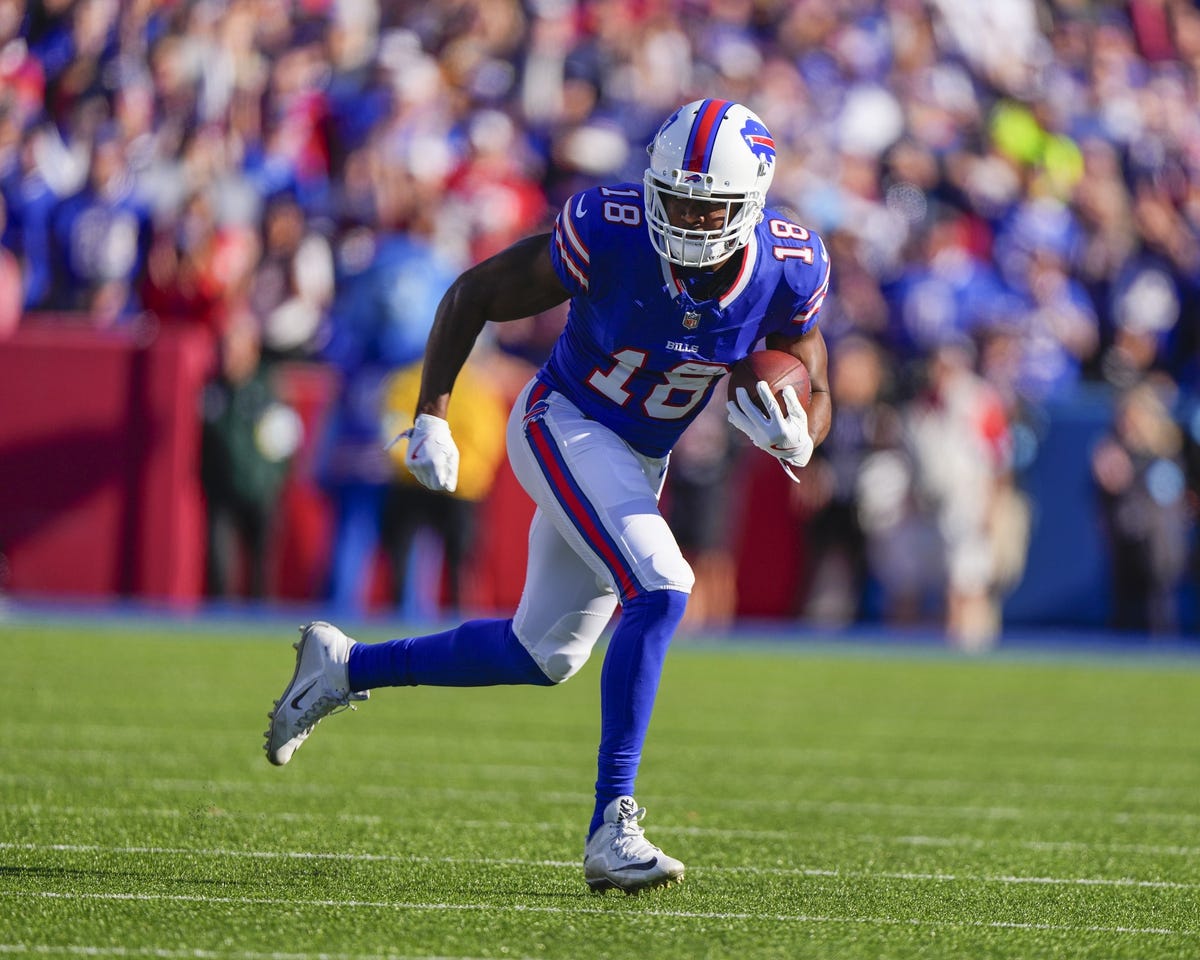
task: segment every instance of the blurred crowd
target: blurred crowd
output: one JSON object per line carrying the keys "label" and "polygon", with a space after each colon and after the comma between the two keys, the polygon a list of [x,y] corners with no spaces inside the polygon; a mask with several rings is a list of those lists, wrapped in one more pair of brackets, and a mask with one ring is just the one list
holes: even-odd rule
{"label": "blurred crowd", "polygon": [[[547,224],[570,193],[598,182],[641,179],[647,142],[673,107],[701,95],[742,100],[765,120],[779,148],[771,203],[824,236],[834,262],[833,293],[821,320],[832,354],[836,425],[795,501],[814,558],[795,611],[821,622],[846,623],[874,614],[899,623],[936,613],[962,644],[986,644],[998,631],[999,605],[1022,571],[1032,509],[1015,481],[1038,410],[1088,383],[1105,384],[1120,398],[1110,436],[1094,451],[1096,505],[1114,549],[1115,622],[1134,629],[1175,630],[1174,592],[1190,564],[1199,419],[1189,414],[1200,376],[1200,9],[1183,0],[517,0],[0,0],[0,339],[36,312],[84,311],[99,326],[156,320],[209,326],[224,353],[332,365],[343,384],[320,470],[339,507],[331,594],[353,604],[365,554],[381,541],[411,547],[412,500],[379,446],[410,414],[392,401],[421,354],[437,300],[458,271]],[[697,608],[716,621],[729,615],[728,529],[716,522],[740,448],[710,417],[677,455],[673,501],[701,572]],[[542,359],[563,321],[559,312],[492,330],[484,346],[493,383]],[[249,401],[224,363],[211,404],[214,427],[232,402],[261,413],[275,410],[259,381]],[[441,528],[455,557],[468,547],[470,523],[449,510]],[[278,462],[294,450],[294,430],[276,418],[266,446]],[[249,511],[269,512],[280,480],[267,470]],[[495,457],[483,452],[486,465],[466,500],[485,496]]]}

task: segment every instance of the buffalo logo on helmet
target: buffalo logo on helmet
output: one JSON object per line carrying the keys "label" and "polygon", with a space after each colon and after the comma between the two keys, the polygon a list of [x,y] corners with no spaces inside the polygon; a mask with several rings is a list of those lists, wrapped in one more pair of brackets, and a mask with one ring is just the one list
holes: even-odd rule
{"label": "buffalo logo on helmet", "polygon": [[691,173],[682,179],[684,183],[697,183],[703,181],[703,176],[698,173]]}
{"label": "buffalo logo on helmet", "polygon": [[755,119],[748,118],[740,132],[743,138],[754,155],[765,162],[770,163],[774,162],[776,154],[774,141],[766,127]]}

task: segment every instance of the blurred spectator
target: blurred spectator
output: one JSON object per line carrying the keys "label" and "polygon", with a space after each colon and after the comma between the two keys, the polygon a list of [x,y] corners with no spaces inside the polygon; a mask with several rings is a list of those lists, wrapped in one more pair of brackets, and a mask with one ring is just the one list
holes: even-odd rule
{"label": "blurred spectator", "polygon": [[974,351],[958,341],[940,346],[929,359],[927,388],[906,411],[906,432],[914,463],[917,498],[925,506],[940,543],[944,581],[944,611],[947,634],[954,643],[969,650],[985,649],[995,641],[1000,631],[1000,602],[1023,568],[1029,528],[1028,509],[1011,486],[1011,441],[1005,408],[997,391],[973,371]]}
{"label": "blurred spectator", "polygon": [[1118,386],[1130,386],[1152,368],[1174,373],[1172,348],[1183,340],[1177,328],[1181,317],[1200,306],[1200,236],[1194,226],[1187,223],[1164,190],[1145,183],[1137,188],[1133,201],[1134,230],[1139,240],[1138,248],[1111,278],[1110,299],[1114,329],[1113,343],[1104,367],[1105,377]]}
{"label": "blurred spectator", "polygon": [[1019,304],[1023,352],[1021,385],[1025,396],[1039,400],[1066,393],[1082,380],[1083,368],[1095,358],[1100,341],[1094,309],[1080,284],[1071,277],[1061,260],[1051,252],[1039,251],[1034,253],[1028,266],[1026,295]]}
{"label": "blurred spectator", "polygon": [[[688,628],[724,628],[733,621],[736,611],[736,572],[732,550],[733,524],[736,518],[731,476],[738,452],[721,397],[713,399],[684,433],[672,452],[663,499],[665,514],[679,544],[695,575],[695,582],[684,621]],[[726,390],[723,381],[716,389]]]}
{"label": "blurred spectator", "polygon": [[1066,206],[1050,198],[1035,198],[1018,205],[995,239],[997,262],[1011,294],[1003,303],[1005,312],[996,317],[1003,324],[1015,327],[1020,337],[1020,372],[1017,386],[1023,397],[1038,403],[1067,393],[1082,379],[1084,372],[1096,355],[1099,345],[1098,322],[1094,305],[1072,271],[1081,256],[1082,233],[1077,219]]}
{"label": "blurred spectator", "polygon": [[42,55],[49,77],[47,100],[52,113],[57,115],[66,106],[91,96],[105,93],[112,80],[103,76],[104,68],[115,52],[115,26],[120,7],[117,0],[76,0],[65,14],[45,49],[48,55]]}
{"label": "blurred spectator", "polygon": [[864,534],[866,557],[871,583],[877,587],[879,613],[884,622],[896,625],[912,625],[929,621],[942,612],[944,596],[944,558],[936,530],[922,509],[918,496],[912,458],[903,447],[886,448],[868,453],[864,458],[856,480],[857,521]]}
{"label": "blurred spectator", "polygon": [[567,308],[565,303],[541,314],[496,326],[492,332],[492,344],[500,354],[514,361],[522,368],[514,371],[512,382],[514,397],[536,370],[549,356],[565,324]]}
{"label": "blurred spectator", "polygon": [[448,179],[444,208],[448,219],[464,232],[462,244],[472,262],[484,260],[532,231],[545,215],[545,199],[540,188],[525,168],[530,159],[523,155],[525,148],[511,119],[500,111],[481,111],[471,119],[467,135],[468,153],[463,163]]}
{"label": "blurred spectator", "polygon": [[[261,118],[261,140],[247,143],[245,150],[245,169],[264,197],[291,190],[301,206],[312,215],[327,207],[330,184],[329,178],[328,105],[325,89],[328,67],[324,57],[324,24],[318,20],[301,21],[294,26],[286,21],[274,24],[279,31],[280,46],[267,61],[268,72],[266,105]],[[283,4],[274,5],[276,12],[285,9]]]}
{"label": "blurred spectator", "polygon": [[1111,623],[1117,630],[1173,634],[1180,628],[1177,595],[1186,567],[1190,537],[1190,522],[1185,501],[1186,481],[1182,459],[1183,435],[1171,417],[1163,394],[1173,389],[1169,382],[1144,381],[1126,390],[1119,398],[1112,430],[1092,452],[1092,473],[1098,494],[1108,543],[1111,581]]}
{"label": "blurred spectator", "polygon": [[855,336],[840,340],[832,347],[830,386],[836,413],[831,431],[804,475],[798,489],[810,513],[805,534],[813,562],[806,590],[805,616],[818,624],[844,626],[864,618],[867,612],[869,571],[867,541],[859,513],[859,488],[865,463],[873,453],[899,450],[903,439],[899,412],[889,401],[885,359],[881,348],[871,340]]}
{"label": "blurred spectator", "polygon": [[296,412],[279,401],[260,362],[260,333],[251,317],[232,324],[222,335],[219,347],[220,371],[203,392],[203,436],[201,476],[207,504],[208,536],[206,592],[213,597],[229,597],[241,593],[237,570],[243,571],[246,593],[255,599],[266,596],[269,548],[278,499],[293,454],[300,444],[302,428]]}
{"label": "blurred spectator", "polygon": [[156,235],[150,249],[146,274],[141,293],[142,305],[165,321],[195,322],[206,326],[219,333],[237,321],[247,309],[246,302],[252,267],[259,249],[257,238],[244,228],[219,226],[208,193],[196,192],[185,202],[179,219]]}
{"label": "blurred spectator", "polygon": [[324,236],[308,227],[302,208],[292,196],[282,194],[268,201],[263,224],[263,252],[252,282],[249,304],[262,323],[265,353],[272,359],[309,357],[319,345],[321,337],[329,335],[323,329],[334,294],[334,266],[331,248]]}
{"label": "blurred spectator", "polygon": [[24,0],[0,0],[0,89],[7,91],[2,106],[15,112],[17,126],[23,126],[41,112],[45,94],[45,74],[41,61],[30,51],[27,37],[22,35],[27,15]]}
{"label": "blurred spectator", "polygon": [[[461,455],[457,489],[452,493],[430,491],[415,480],[403,464],[408,442],[400,441],[389,448],[394,469],[382,515],[381,539],[391,564],[393,602],[413,612],[435,617],[440,612],[441,578],[436,575],[444,565],[449,609],[461,610],[467,597],[465,575],[478,528],[478,505],[490,492],[496,473],[505,456],[505,436],[508,413],[508,399],[496,389],[488,360],[472,359],[465,364],[456,381],[448,419]],[[383,436],[394,437],[412,426],[420,384],[421,364],[417,362],[393,374],[386,384],[382,426]],[[433,596],[413,598],[410,592],[409,567],[428,558],[412,551],[419,532],[430,531],[439,541],[444,561],[433,569]]]}
{"label": "blurred spectator", "polygon": [[[20,266],[15,255],[5,248],[0,247],[0,341],[5,340],[14,333],[20,321],[22,313],[22,280]],[[7,208],[4,198],[0,194],[0,233],[2,233],[7,219]]]}
{"label": "blurred spectator", "polygon": [[948,210],[931,214],[917,255],[911,260],[888,293],[895,305],[897,321],[890,333],[891,349],[901,357],[918,358],[926,356],[947,340],[967,338],[990,320],[999,308],[1004,292],[999,278],[991,265],[978,259],[969,247],[967,220]]}
{"label": "blurred spectator", "polygon": [[34,309],[45,305],[49,299],[53,275],[50,234],[50,220],[58,199],[40,173],[35,156],[37,142],[31,135],[22,140],[13,115],[0,100],[0,191],[8,210],[6,226],[0,237],[0,242],[17,257],[22,272],[23,304],[26,309]]}
{"label": "blurred spectator", "polygon": [[108,325],[129,317],[139,306],[138,289],[150,242],[150,221],[148,211],[137,201],[124,157],[124,145],[115,129],[107,126],[96,133],[86,184],[80,191],[62,201],[55,210],[53,221],[54,254],[60,272],[51,302],[62,309],[86,310],[98,325]]}
{"label": "blurred spectator", "polygon": [[388,376],[420,358],[441,297],[456,275],[452,265],[421,234],[390,234],[358,229],[348,232],[340,246],[339,294],[331,309],[330,337],[320,356],[342,374],[341,390],[322,442],[320,480],[334,501],[335,531],[331,557],[329,595],[336,608],[360,614],[367,607],[368,572],[379,543],[381,517],[393,470],[382,447],[387,440],[382,424]]}

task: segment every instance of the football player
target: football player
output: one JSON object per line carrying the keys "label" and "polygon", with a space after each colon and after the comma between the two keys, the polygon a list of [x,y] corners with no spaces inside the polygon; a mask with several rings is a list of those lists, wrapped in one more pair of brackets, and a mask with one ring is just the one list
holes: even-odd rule
{"label": "football player", "polygon": [[672,447],[732,365],[762,342],[802,359],[811,376],[814,397],[807,413],[789,386],[782,408],[763,382],[756,384],[765,414],[742,388],[728,405],[729,420],[789,470],[804,467],[831,424],[826,345],[816,322],[829,285],[830,263],[820,238],[764,204],[777,161],[773,139],[761,120],[746,107],[728,100],[706,99],[683,105],[664,122],[653,140],[643,181],[585,189],[562,206],[551,233],[522,240],[462,274],[441,301],[428,342],[418,403],[405,458],[410,471],[431,490],[455,490],[459,456],[445,416],[454,382],[484,324],[532,316],[570,299],[568,321],[548,360],[519,396],[508,423],[506,448],[515,474],[535,503],[524,592],[513,618],[469,621],[449,632],[372,644],[357,643],[330,624],[318,621],[301,629],[294,674],[271,713],[265,748],[270,762],[285,765],[323,717],[382,686],[431,685],[559,684],[581,669],[619,603],[623,612],[609,642],[601,673],[601,726],[594,810],[585,841],[584,875],[591,889],[635,891],[681,880],[685,865],[646,840],[640,822],[645,812],[633,798],[635,779],[668,645],[683,613],[694,578],[657,506]]}

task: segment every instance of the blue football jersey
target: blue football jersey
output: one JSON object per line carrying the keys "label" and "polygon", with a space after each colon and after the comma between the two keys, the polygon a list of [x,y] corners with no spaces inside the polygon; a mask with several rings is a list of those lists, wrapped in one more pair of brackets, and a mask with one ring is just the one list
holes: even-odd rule
{"label": "blue football jersey", "polygon": [[676,268],[654,251],[645,224],[642,184],[628,183],[586,190],[570,198],[557,217],[550,243],[555,270],[571,294],[567,323],[539,377],[572,400],[583,413],[612,429],[636,450],[649,456],[664,457],[709,399],[719,378],[767,335],[799,336],[815,324],[829,285],[830,263],[821,238],[768,208],[745,249],[739,271],[722,287],[699,294],[698,287],[712,287],[710,276]]}

